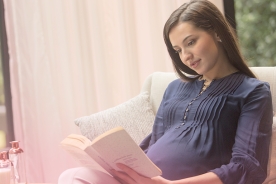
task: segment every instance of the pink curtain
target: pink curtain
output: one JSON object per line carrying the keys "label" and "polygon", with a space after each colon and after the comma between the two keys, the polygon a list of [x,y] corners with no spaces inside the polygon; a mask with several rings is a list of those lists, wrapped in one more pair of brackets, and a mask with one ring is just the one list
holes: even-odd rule
{"label": "pink curtain", "polygon": [[[70,133],[79,133],[79,128],[72,122],[76,118],[94,113],[119,104],[138,94],[145,78],[154,71],[173,71],[162,37],[163,26],[170,13],[187,0],[180,0],[101,0],[4,0],[10,60],[10,67],[15,138],[20,141],[27,164],[26,169],[29,182],[49,182],[56,183],[60,173],[68,168],[78,166],[65,151],[59,147],[59,142]],[[222,0],[213,0],[221,10],[222,8]]]}

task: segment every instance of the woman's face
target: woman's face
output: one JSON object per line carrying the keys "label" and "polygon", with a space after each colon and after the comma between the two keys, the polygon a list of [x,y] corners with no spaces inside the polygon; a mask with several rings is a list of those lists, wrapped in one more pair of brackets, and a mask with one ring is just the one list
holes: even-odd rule
{"label": "woman's face", "polygon": [[219,37],[214,33],[209,33],[203,30],[196,27],[192,24],[188,22],[183,22],[178,24],[172,28],[169,34],[169,38],[174,49],[179,55],[182,62],[187,66],[201,75],[206,75],[218,72],[223,62],[222,50],[219,45]]}

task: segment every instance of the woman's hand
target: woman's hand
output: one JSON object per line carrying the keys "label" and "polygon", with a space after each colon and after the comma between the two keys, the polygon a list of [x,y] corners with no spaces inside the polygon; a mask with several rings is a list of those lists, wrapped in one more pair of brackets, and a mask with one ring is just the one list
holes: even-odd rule
{"label": "woman's hand", "polygon": [[117,166],[118,167],[123,171],[124,171],[124,173],[119,171],[113,170],[112,169],[112,173],[116,176],[115,178],[119,180],[122,184],[166,184],[170,183],[170,181],[163,178],[159,176],[158,177],[148,178],[140,175],[136,172],[130,168],[123,164],[118,163]]}

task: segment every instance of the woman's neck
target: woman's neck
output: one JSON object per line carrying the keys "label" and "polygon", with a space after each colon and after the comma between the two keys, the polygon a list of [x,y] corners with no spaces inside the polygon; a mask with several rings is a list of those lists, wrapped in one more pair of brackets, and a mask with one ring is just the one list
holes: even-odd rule
{"label": "woman's neck", "polygon": [[213,70],[202,75],[202,78],[205,80],[209,81],[213,81],[213,80],[222,78],[238,71],[238,69],[231,65],[229,61],[227,60],[223,62],[220,62],[220,64],[216,66],[212,69]]}
{"label": "woman's neck", "polygon": [[234,73],[238,71],[236,68],[233,68],[233,69],[218,73],[215,75],[204,75],[203,74],[202,79],[207,81],[210,82],[216,79],[219,79],[225,77]]}

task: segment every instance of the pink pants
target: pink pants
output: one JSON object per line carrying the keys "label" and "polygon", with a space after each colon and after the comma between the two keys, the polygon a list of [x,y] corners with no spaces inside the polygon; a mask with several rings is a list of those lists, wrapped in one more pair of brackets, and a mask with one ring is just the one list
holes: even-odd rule
{"label": "pink pants", "polygon": [[111,176],[110,175],[98,170],[90,168],[82,167],[77,167],[79,168],[75,168],[69,169],[63,172],[60,176],[58,182],[58,184],[119,184],[121,183]]}

